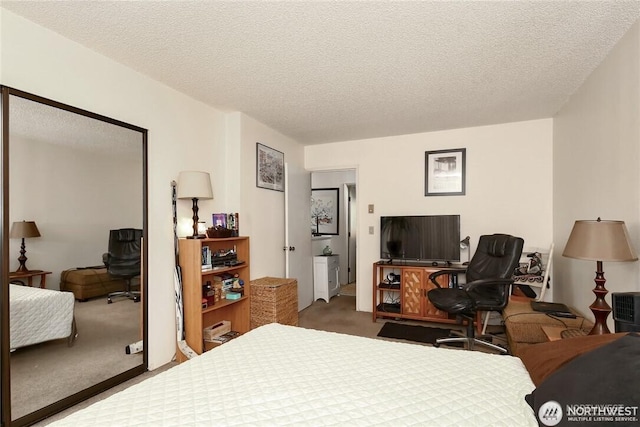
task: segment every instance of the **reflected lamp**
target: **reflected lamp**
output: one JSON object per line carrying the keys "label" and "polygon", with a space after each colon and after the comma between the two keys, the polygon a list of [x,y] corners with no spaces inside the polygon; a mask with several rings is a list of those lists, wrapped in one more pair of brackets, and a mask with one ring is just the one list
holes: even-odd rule
{"label": "reflected lamp", "polygon": [[21,242],[20,257],[18,258],[19,266],[16,272],[22,273],[26,273],[30,270],[26,267],[27,256],[26,258],[25,238],[32,238],[41,236],[36,224],[34,221],[20,221],[18,222],[13,222],[10,232],[10,238],[22,238]]}

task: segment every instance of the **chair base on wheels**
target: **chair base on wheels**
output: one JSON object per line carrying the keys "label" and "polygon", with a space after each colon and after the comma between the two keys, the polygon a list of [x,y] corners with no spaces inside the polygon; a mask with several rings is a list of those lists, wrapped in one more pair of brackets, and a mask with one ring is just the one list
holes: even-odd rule
{"label": "chair base on wheels", "polygon": [[437,339],[433,346],[438,348],[441,344],[452,343],[467,343],[467,350],[474,350],[474,345],[482,345],[490,348],[499,352],[503,354],[507,354],[508,350],[498,345],[485,341],[479,339],[474,337],[473,338],[467,337],[452,337],[450,338],[443,338]]}
{"label": "chair base on wheels", "polygon": [[121,297],[125,297],[134,301],[135,302],[140,302],[140,292],[131,290],[131,279],[126,279],[126,289],[123,291],[112,292],[108,294],[107,302],[110,304],[113,302],[111,298]]}
{"label": "chair base on wheels", "polygon": [[438,348],[441,344],[452,343],[466,343],[466,350],[474,350],[474,346],[477,345],[485,346],[504,354],[508,354],[508,350],[501,346],[476,338],[475,333],[475,327],[473,322],[473,318],[466,315],[461,315],[460,313],[459,317],[467,321],[466,334],[459,337],[449,337],[437,339],[433,346]]}
{"label": "chair base on wheels", "polygon": [[107,302],[110,304],[113,302],[111,298],[121,297],[125,297],[134,301],[135,302],[139,302],[140,300],[140,294],[139,292],[131,291],[118,291],[120,292],[115,292],[108,294]]}

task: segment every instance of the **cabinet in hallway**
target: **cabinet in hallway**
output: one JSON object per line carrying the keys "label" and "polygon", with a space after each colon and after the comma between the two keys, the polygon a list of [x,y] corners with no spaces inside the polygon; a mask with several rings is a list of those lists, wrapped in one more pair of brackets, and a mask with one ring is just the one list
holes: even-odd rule
{"label": "cabinet in hallway", "polygon": [[332,297],[338,294],[340,289],[339,274],[339,255],[335,254],[329,255],[317,256],[313,257],[314,294],[314,301],[321,299],[328,303]]}

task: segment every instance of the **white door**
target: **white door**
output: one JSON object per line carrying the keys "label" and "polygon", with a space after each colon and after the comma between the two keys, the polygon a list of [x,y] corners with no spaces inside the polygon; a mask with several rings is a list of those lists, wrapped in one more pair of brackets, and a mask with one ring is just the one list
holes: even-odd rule
{"label": "white door", "polygon": [[298,285],[298,311],[310,306],[313,301],[313,289],[311,243],[310,209],[311,187],[310,173],[305,171],[297,165],[286,163],[285,168],[285,177],[286,181],[285,190],[285,272],[287,278],[296,278]]}
{"label": "white door", "polygon": [[355,184],[347,184],[346,186],[348,193],[348,208],[347,212],[348,230],[348,243],[347,247],[348,253],[348,283],[355,283],[357,279],[356,268],[356,253],[357,231],[357,219],[356,214],[357,210],[356,193],[356,188]]}

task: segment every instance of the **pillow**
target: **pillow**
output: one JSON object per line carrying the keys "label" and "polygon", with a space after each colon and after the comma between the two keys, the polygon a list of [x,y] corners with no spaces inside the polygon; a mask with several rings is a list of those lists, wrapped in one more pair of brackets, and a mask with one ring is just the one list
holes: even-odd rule
{"label": "pillow", "polygon": [[[576,357],[543,380],[532,393],[524,398],[533,409],[541,426],[574,426],[581,425],[596,426],[601,425],[640,426],[640,417],[638,393],[638,384],[640,384],[640,334],[630,333]],[[565,341],[572,341],[579,338],[572,338]]]}
{"label": "pillow", "polygon": [[617,334],[591,335],[548,342],[527,346],[518,352],[518,355],[527,369],[534,384],[538,386],[546,377],[577,357],[596,348],[618,339],[627,334],[625,333],[619,333]]}

